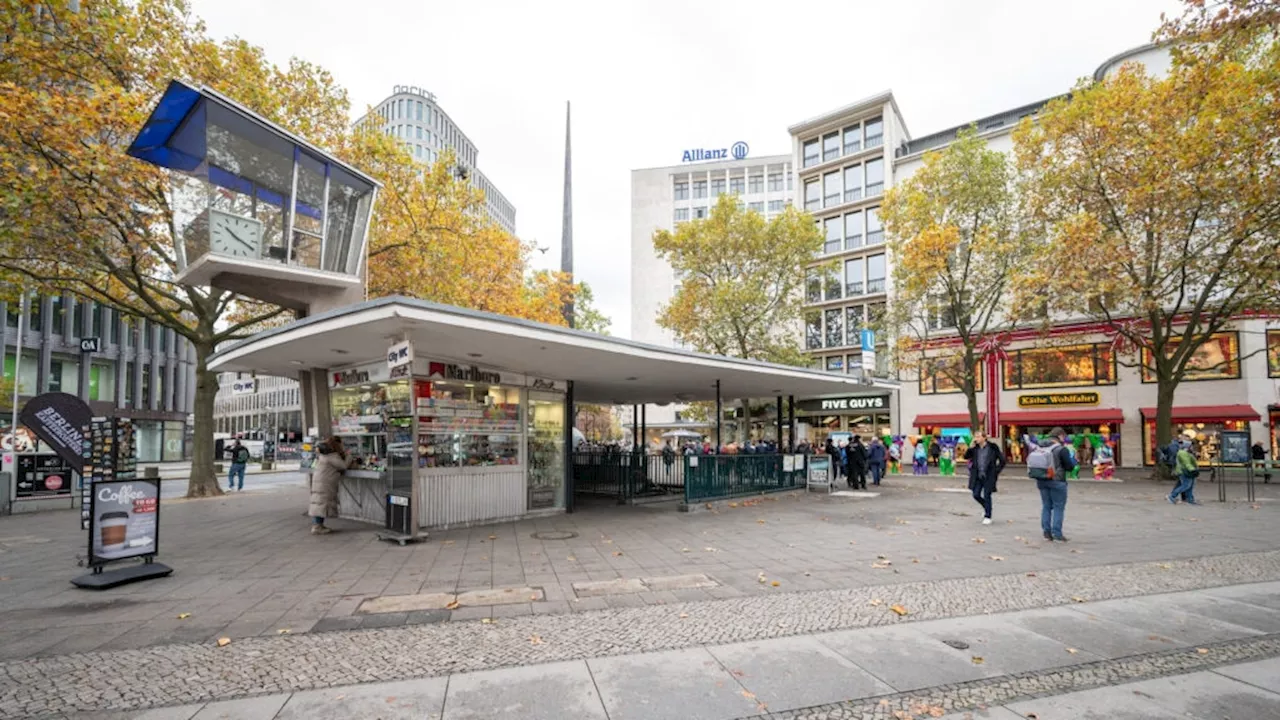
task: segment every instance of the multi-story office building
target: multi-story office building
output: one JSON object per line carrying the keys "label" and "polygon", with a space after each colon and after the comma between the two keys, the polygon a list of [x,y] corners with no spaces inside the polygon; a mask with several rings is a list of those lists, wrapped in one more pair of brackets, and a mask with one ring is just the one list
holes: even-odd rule
{"label": "multi-story office building", "polygon": [[215,432],[241,438],[262,440],[271,439],[274,428],[276,440],[287,442],[299,440],[303,435],[299,384],[295,379],[270,376],[252,376],[247,373],[221,373],[218,377],[218,390],[215,398],[214,415]]}
{"label": "multi-story office building", "polygon": [[[1010,153],[1013,129],[1022,118],[1036,115],[1049,100],[1036,101],[915,139],[909,135],[889,92],[791,127],[804,203],[823,226],[828,241],[822,259],[841,261],[833,276],[814,275],[805,291],[809,310],[804,339],[818,365],[832,371],[847,372],[861,364],[855,331],[891,294],[892,266],[878,238],[881,234],[875,211],[880,186],[903,182],[923,165],[924,154],[947,147],[962,128],[974,126],[990,148]],[[1109,442],[1118,465],[1133,467],[1152,463],[1156,385],[1133,356],[1121,363],[1109,329],[1065,308],[1050,308],[1057,336],[1072,338],[1069,346],[1046,346],[1039,328],[1006,329],[981,360],[979,402],[988,434],[999,438],[1014,462],[1022,460],[1024,436],[1043,434],[1058,424],[1091,446]],[[1248,430],[1252,441],[1270,442],[1272,454],[1280,450],[1280,331],[1262,317],[1241,318],[1200,349],[1187,381],[1178,388],[1174,411],[1175,432],[1197,436],[1206,458],[1215,451],[1222,430]],[[940,374],[902,375],[896,432],[927,434],[963,434],[970,423],[964,395]],[[1139,62],[1153,75],[1168,71],[1168,48],[1145,46],[1109,59],[1093,74],[1100,81],[1125,62]],[[831,429],[854,427],[854,418],[824,417]],[[940,316],[932,330],[945,337],[949,320]],[[869,144],[868,139],[883,133],[883,141]],[[1093,453],[1085,448],[1080,457],[1087,462]]]}
{"label": "multi-story office building", "polygon": [[[18,302],[0,303],[6,321],[0,329],[0,345],[3,349],[4,379],[17,382],[20,404],[44,392],[62,392],[82,397],[96,414],[130,417],[136,426],[138,458],[141,462],[179,461],[190,457],[191,414],[195,395],[195,353],[188,341],[172,331],[144,320],[126,318],[110,309],[73,295],[52,296],[28,295]],[[101,350],[88,356],[88,362],[82,362],[80,338],[100,337]],[[0,435],[11,442],[8,412],[0,418]],[[20,363],[17,355],[19,324],[23,330]],[[11,398],[5,397],[0,405],[9,406]]]}
{"label": "multi-story office building", "polygon": [[375,105],[370,113],[357,120],[356,125],[372,124],[387,134],[400,139],[414,159],[425,164],[434,163],[447,148],[453,150],[459,171],[464,174],[471,184],[484,192],[487,213],[498,225],[511,234],[516,234],[516,209],[477,167],[478,150],[472,142],[438,105],[434,94],[413,86],[394,86],[392,95]]}
{"label": "multi-story office building", "polygon": [[[742,159],[727,159],[631,171],[631,210],[631,338],[641,342],[664,345],[677,345],[671,333],[656,323],[661,307],[673,297],[679,281],[669,264],[656,255],[652,241],[654,233],[661,229],[672,230],[681,222],[706,217],[721,195],[728,193],[739,196],[749,209],[771,219],[793,202],[794,186],[791,157],[787,155],[747,158],[745,143],[734,147],[743,155]],[[646,407],[646,423],[656,430],[680,425],[680,405]],[[706,151],[689,151],[684,156],[691,158],[714,154]],[[732,153],[727,149],[722,154],[731,158]]]}

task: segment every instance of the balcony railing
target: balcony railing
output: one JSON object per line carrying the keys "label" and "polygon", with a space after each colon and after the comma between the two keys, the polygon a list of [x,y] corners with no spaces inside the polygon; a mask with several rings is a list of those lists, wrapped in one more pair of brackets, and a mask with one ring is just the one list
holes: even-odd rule
{"label": "balcony railing", "polygon": [[869,246],[883,243],[884,239],[884,230],[878,230],[867,233],[867,237],[866,244]]}
{"label": "balcony railing", "polygon": [[861,199],[862,195],[862,188],[854,188],[844,190],[844,202],[849,203]]}
{"label": "balcony railing", "polygon": [[845,142],[843,149],[845,155],[853,154],[861,150],[861,143],[860,139],[855,138]]}
{"label": "balcony railing", "polygon": [[867,136],[866,138],[864,147],[868,149],[881,146],[883,143],[883,134]]}
{"label": "balcony railing", "polygon": [[819,158],[820,156],[816,154],[812,155],[805,154],[803,161],[803,167],[807,168],[816,165],[820,162]]}
{"label": "balcony railing", "polygon": [[837,283],[826,286],[825,300],[836,300],[841,298],[841,286]]}
{"label": "balcony railing", "polygon": [[863,294],[863,283],[859,281],[860,282],[850,282],[846,284],[846,295],[850,297],[861,295]]}
{"label": "balcony railing", "polygon": [[860,234],[856,235],[852,235],[845,238],[845,249],[848,250],[859,248],[863,245],[863,236]]}
{"label": "balcony railing", "polygon": [[823,162],[828,161],[836,159],[840,156],[840,148],[829,148],[824,150],[823,155]]}
{"label": "balcony railing", "polygon": [[874,279],[867,281],[867,294],[881,293],[885,291],[885,279]]}
{"label": "balcony railing", "polygon": [[829,194],[824,196],[824,207],[833,207],[839,204],[841,196],[838,192],[834,194]]}
{"label": "balcony railing", "polygon": [[882,194],[884,189],[884,182],[878,182],[876,183],[871,183],[866,186],[866,198],[874,197]]}
{"label": "balcony railing", "polygon": [[805,210],[816,210],[821,209],[822,205],[820,199],[811,199],[805,201]]}
{"label": "balcony railing", "polygon": [[824,245],[823,254],[830,254],[839,252],[841,248],[839,239],[834,241],[827,241]]}

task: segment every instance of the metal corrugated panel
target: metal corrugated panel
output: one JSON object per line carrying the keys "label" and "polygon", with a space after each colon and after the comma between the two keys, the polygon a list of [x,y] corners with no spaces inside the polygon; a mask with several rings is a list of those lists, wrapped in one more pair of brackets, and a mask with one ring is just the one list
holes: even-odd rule
{"label": "metal corrugated panel", "polygon": [[339,517],[383,525],[385,521],[384,495],[385,491],[383,483],[369,480],[344,478],[340,481],[338,494],[339,506]]}
{"label": "metal corrugated panel", "polygon": [[514,518],[524,515],[527,509],[527,496],[525,468],[517,466],[468,471],[453,475],[432,475],[420,476],[422,506],[419,512],[422,527],[439,529],[485,521]]}

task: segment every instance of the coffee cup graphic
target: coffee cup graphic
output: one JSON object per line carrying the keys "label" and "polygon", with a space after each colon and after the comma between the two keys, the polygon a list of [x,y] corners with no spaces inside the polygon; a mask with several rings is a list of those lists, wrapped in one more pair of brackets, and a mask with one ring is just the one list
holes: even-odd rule
{"label": "coffee cup graphic", "polygon": [[99,526],[101,541],[101,549],[104,554],[124,550],[127,535],[128,513],[121,511],[103,513],[100,517]]}

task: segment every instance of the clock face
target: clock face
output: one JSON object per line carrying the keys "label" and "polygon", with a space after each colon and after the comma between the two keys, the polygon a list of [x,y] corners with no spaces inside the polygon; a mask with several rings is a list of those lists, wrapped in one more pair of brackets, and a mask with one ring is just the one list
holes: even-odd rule
{"label": "clock face", "polygon": [[210,252],[236,257],[256,259],[261,257],[262,224],[258,220],[211,210],[210,215]]}

